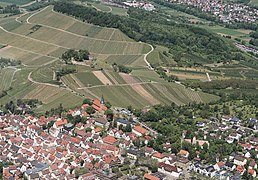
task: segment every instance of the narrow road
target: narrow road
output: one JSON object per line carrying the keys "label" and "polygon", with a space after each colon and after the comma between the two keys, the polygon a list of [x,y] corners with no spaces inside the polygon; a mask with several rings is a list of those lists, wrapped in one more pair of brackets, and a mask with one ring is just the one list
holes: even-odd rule
{"label": "narrow road", "polygon": [[148,44],[151,48],[151,50],[147,53],[144,55],[144,60],[147,65],[149,69],[154,70],[154,68],[152,68],[150,64],[147,60],[147,57],[154,49],[152,45]]}
{"label": "narrow road", "polygon": [[148,130],[155,135],[159,134],[158,133],[158,132],[154,130],[149,127],[144,123],[139,121],[138,120],[137,118],[133,118],[133,121],[140,124],[142,126]]}
{"label": "narrow road", "polygon": [[56,85],[48,83],[43,83],[35,81],[31,78],[31,76],[32,72],[30,72],[27,78],[27,79],[33,83],[37,84],[50,86],[60,88],[60,86],[58,85]]}
{"label": "narrow road", "polygon": [[18,6],[22,8],[33,4],[37,2],[35,1],[31,1],[33,2],[30,2],[26,4],[20,6]]}

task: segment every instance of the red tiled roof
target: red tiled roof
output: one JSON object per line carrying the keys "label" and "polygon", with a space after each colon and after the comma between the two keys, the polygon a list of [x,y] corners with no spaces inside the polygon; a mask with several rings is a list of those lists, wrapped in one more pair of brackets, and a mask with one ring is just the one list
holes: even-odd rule
{"label": "red tiled roof", "polygon": [[99,107],[93,104],[92,106],[95,110],[100,112],[102,109]]}
{"label": "red tiled roof", "polygon": [[161,159],[162,159],[166,156],[158,152],[155,153],[151,156]]}
{"label": "red tiled roof", "polygon": [[101,101],[97,99],[96,98],[93,102],[93,105],[95,105],[99,107],[101,106]]}
{"label": "red tiled roof", "polygon": [[150,140],[152,138],[149,136],[145,136],[146,141],[147,140]]}
{"label": "red tiled roof", "polygon": [[241,144],[243,148],[251,148],[252,145],[248,143],[244,143],[246,144]]}
{"label": "red tiled roof", "polygon": [[117,142],[117,140],[112,136],[109,135],[107,136],[104,138],[103,137],[103,142],[109,144],[113,144]]}
{"label": "red tiled roof", "polygon": [[108,109],[105,105],[101,105],[100,108],[104,111],[108,110]]}
{"label": "red tiled roof", "polygon": [[248,173],[251,173],[249,174],[254,175],[255,171],[255,170],[248,168]]}
{"label": "red tiled roof", "polygon": [[220,167],[222,167],[226,164],[223,162],[219,162],[216,164]]}
{"label": "red tiled roof", "polygon": [[82,109],[87,109],[85,108],[89,107],[89,104],[83,104],[82,107]]}
{"label": "red tiled roof", "polygon": [[55,122],[57,128],[58,127],[69,123],[67,121],[65,118],[64,120],[60,120]]}
{"label": "red tiled roof", "polygon": [[94,129],[95,133],[101,132],[102,128],[98,127],[97,127]]}
{"label": "red tiled roof", "polygon": [[134,130],[142,134],[144,134],[148,133],[148,131],[140,126],[136,126],[135,125]]}
{"label": "red tiled roof", "polygon": [[158,167],[160,168],[164,168],[165,171],[172,172],[178,172],[178,171],[176,166],[172,166],[168,164],[166,164],[162,162],[160,163],[159,163]]}
{"label": "red tiled roof", "polygon": [[71,137],[71,141],[77,144],[81,143],[80,142],[80,139],[75,137]]}
{"label": "red tiled roof", "polygon": [[236,169],[236,171],[240,172],[241,173],[245,171],[245,170],[244,166],[242,166],[238,165]]}
{"label": "red tiled roof", "polygon": [[189,154],[189,152],[185,150],[180,150],[179,155],[183,155],[184,156],[188,154]]}
{"label": "red tiled roof", "polygon": [[86,112],[82,112],[82,115],[86,117],[87,117],[91,116]]}
{"label": "red tiled roof", "polygon": [[146,173],[145,175],[144,173],[144,178],[148,180],[160,180],[160,178],[156,177]]}

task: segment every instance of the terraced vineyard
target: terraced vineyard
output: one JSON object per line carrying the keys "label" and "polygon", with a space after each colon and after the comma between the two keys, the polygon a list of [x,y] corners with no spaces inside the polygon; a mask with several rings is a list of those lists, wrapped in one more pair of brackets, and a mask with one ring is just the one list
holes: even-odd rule
{"label": "terraced vineyard", "polygon": [[[0,90],[5,90],[12,86],[14,88],[9,90],[7,95],[0,99],[0,104],[7,103],[10,99],[15,100],[22,98],[27,98],[38,99],[44,103],[38,110],[42,112],[57,106],[62,103],[64,107],[70,107],[80,104],[85,97],[94,98],[98,98],[102,95],[115,106],[126,106],[131,105],[138,108],[158,104],[170,104],[172,101],[179,105],[186,104],[193,101],[200,102],[208,102],[217,98],[217,97],[207,94],[190,90],[181,85],[174,83],[169,83],[159,77],[157,73],[147,67],[146,60],[146,56],[153,51],[150,45],[133,41],[117,29],[100,27],[85,23],[73,18],[52,11],[52,7],[50,6],[39,11],[19,17],[13,17],[6,19],[0,21],[0,44],[8,45],[0,49],[0,56],[13,59],[21,60],[22,64],[21,70],[15,72],[15,69],[11,68],[0,70]],[[94,57],[93,63],[94,69],[88,65],[68,65],[60,60],[61,55],[70,48],[75,49],[87,49]],[[76,69],[75,73],[65,75],[61,77],[62,86],[58,86],[55,80],[55,72],[63,67]],[[112,67],[113,62],[133,68],[131,74],[126,74],[115,72]]]}
{"label": "terraced vineyard", "polygon": [[1,70],[0,71],[0,91],[3,90],[8,90],[11,86],[14,74],[16,73],[14,72],[18,69],[12,68],[5,68]]}

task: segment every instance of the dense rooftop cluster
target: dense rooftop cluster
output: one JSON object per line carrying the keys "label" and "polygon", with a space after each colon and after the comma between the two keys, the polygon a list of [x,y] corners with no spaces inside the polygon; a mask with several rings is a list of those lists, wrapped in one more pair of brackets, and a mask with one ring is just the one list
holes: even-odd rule
{"label": "dense rooftop cluster", "polygon": [[205,12],[210,12],[215,15],[219,17],[220,20],[226,23],[241,22],[253,23],[257,20],[258,16],[257,17],[258,10],[249,6],[243,4],[233,3],[225,3],[221,0],[201,0],[197,1],[193,0],[177,0],[176,2],[189,5],[194,6]]}

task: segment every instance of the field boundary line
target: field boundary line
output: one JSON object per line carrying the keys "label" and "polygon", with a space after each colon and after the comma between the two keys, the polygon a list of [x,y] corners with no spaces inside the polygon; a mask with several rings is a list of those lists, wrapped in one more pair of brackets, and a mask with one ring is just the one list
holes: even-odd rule
{"label": "field boundary line", "polygon": [[140,83],[125,84],[118,84],[104,85],[97,85],[88,87],[84,87],[78,88],[76,89],[88,89],[100,87],[104,87],[109,86],[107,87],[112,86],[119,86],[117,87],[130,86],[140,85],[147,84],[161,84],[163,83],[155,82],[138,82]]}

